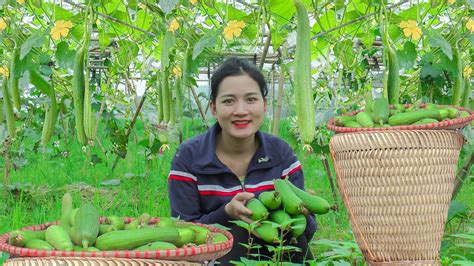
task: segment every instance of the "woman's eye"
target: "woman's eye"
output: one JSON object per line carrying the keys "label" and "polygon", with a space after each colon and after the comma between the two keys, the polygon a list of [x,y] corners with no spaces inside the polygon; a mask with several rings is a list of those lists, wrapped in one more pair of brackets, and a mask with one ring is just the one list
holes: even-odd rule
{"label": "woman's eye", "polygon": [[252,97],[248,99],[249,102],[253,102],[257,101],[257,98]]}
{"label": "woman's eye", "polygon": [[230,99],[227,99],[223,100],[224,105],[225,104],[229,104],[232,103],[232,100]]}

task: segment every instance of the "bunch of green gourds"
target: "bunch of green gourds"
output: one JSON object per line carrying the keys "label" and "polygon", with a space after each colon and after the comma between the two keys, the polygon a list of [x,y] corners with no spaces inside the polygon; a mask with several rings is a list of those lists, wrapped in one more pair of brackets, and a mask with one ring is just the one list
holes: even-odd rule
{"label": "bunch of green gourds", "polygon": [[48,226],[45,230],[38,231],[24,230],[15,230],[9,233],[9,245],[39,250],[86,251],[129,250],[145,251],[152,250],[175,249],[181,247],[209,244],[216,244],[228,241],[227,237],[221,233],[211,232],[208,228],[167,217],[161,217],[155,224],[151,215],[145,213],[127,223],[125,218],[113,215],[104,218],[102,223],[98,212],[92,204],[86,204],[78,208],[73,208],[71,195],[67,192],[62,198],[62,215],[58,224]]}
{"label": "bunch of green gourds", "polygon": [[470,113],[450,106],[443,106],[430,103],[423,104],[419,103],[413,104],[406,108],[405,104],[395,104],[390,107],[386,98],[379,98],[374,101],[368,100],[366,101],[365,110],[359,112],[355,115],[351,116],[344,115],[335,117],[334,124],[337,126],[352,128],[364,128],[385,127],[407,125],[419,125],[435,123],[448,120],[470,116]]}
{"label": "bunch of green gourds", "polygon": [[[309,213],[318,214],[326,214],[330,209],[329,203],[324,199],[318,196],[309,193],[299,188],[293,184],[287,179],[276,179],[273,181],[275,190],[262,192],[259,196],[248,201],[246,207],[252,211],[250,218],[254,221],[260,222],[255,228],[253,234],[269,243],[279,243],[282,234],[291,231],[293,240],[298,237],[305,231],[307,221],[306,217]],[[269,221],[281,225],[281,231],[271,223],[264,222]]]}

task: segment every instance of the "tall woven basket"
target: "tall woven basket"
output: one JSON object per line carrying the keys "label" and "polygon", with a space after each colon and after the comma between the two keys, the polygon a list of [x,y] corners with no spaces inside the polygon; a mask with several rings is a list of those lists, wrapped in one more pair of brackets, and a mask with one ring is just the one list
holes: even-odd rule
{"label": "tall woven basket", "polygon": [[333,136],[330,142],[330,149],[340,191],[349,214],[356,240],[369,265],[439,265],[439,251],[451,197],[459,153],[464,141],[462,134],[452,130],[394,130],[390,131],[344,133]]}

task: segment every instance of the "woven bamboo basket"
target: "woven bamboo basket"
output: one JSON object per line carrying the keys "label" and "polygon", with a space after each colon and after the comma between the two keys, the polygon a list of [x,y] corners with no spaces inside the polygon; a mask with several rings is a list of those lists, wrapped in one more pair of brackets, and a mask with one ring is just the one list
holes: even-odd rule
{"label": "woven bamboo basket", "polygon": [[340,191],[349,214],[355,238],[369,265],[439,265],[439,251],[451,197],[459,153],[464,141],[462,134],[452,130],[399,130],[394,131],[364,132],[337,134],[330,139],[330,149]]}
{"label": "woven bamboo basket", "polygon": [[131,266],[147,266],[151,265],[160,266],[176,266],[180,265],[193,266],[200,266],[204,264],[182,261],[171,261],[159,260],[137,259],[129,259],[107,258],[96,258],[92,257],[88,258],[77,257],[69,258],[47,257],[45,258],[17,258],[6,261],[3,266],[68,266],[88,266],[92,265],[97,266],[108,266],[112,265]]}

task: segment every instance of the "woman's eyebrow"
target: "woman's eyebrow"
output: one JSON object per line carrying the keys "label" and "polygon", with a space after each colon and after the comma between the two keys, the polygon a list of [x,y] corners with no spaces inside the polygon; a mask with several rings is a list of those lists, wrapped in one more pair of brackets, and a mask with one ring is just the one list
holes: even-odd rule
{"label": "woman's eyebrow", "polygon": [[[232,97],[236,97],[236,95],[234,94],[222,94],[224,95],[220,95],[218,98]],[[256,92],[251,92],[244,95],[245,96],[250,96],[257,95],[260,93]]]}

